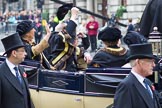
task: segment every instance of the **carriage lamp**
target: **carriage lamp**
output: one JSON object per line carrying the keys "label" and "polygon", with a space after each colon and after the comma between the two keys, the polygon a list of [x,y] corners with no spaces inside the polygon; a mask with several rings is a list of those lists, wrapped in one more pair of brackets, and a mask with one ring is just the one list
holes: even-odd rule
{"label": "carriage lamp", "polygon": [[154,27],[153,29],[153,33],[152,31],[149,35],[148,43],[149,41],[152,45],[153,54],[159,57],[161,57],[162,55],[162,34],[159,32],[157,27]]}
{"label": "carriage lamp", "polygon": [[[159,32],[157,27],[154,27],[153,29],[153,33],[152,31],[149,35],[148,43],[149,41],[152,45],[153,54],[157,56],[159,58],[161,58],[162,54],[162,34]],[[158,62],[154,70],[154,82],[155,86],[158,86],[159,78],[160,75],[158,75],[162,72],[158,72],[161,70],[158,70],[161,64],[161,63]]]}

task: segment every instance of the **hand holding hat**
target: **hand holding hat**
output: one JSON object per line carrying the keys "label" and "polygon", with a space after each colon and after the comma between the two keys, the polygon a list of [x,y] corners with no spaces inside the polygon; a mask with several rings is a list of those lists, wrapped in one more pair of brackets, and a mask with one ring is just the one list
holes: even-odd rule
{"label": "hand holding hat", "polygon": [[79,9],[75,7],[74,6],[71,10],[71,18],[70,19],[74,21],[75,23],[76,21],[76,20],[78,17],[79,13]]}
{"label": "hand holding hat", "polygon": [[59,20],[63,20],[65,16],[68,12],[73,6],[73,4],[71,3],[67,3],[69,4],[65,4],[58,8],[58,10],[56,14]]}

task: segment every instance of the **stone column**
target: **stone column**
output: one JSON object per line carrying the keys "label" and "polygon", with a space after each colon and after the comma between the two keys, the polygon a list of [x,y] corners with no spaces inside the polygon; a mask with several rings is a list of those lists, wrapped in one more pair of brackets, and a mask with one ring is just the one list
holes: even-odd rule
{"label": "stone column", "polygon": [[87,10],[91,11],[92,13],[93,11],[93,4],[94,0],[87,0]]}

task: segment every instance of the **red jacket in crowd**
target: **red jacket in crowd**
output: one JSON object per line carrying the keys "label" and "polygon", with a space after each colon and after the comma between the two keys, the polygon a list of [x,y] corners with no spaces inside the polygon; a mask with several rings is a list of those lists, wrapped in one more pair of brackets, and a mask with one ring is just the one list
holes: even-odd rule
{"label": "red jacket in crowd", "polygon": [[92,21],[94,22],[91,21],[87,23],[86,27],[88,31],[88,35],[90,36],[94,35],[92,36],[96,35],[95,36],[97,35],[99,25],[97,21]]}

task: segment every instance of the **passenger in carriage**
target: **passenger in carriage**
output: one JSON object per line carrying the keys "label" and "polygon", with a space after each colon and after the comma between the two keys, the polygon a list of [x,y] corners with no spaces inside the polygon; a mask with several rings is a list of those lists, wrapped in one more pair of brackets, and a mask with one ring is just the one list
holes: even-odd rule
{"label": "passenger in carriage", "polygon": [[[55,69],[56,70],[64,70],[73,72],[78,71],[77,54],[85,55],[84,54],[84,53],[80,48],[76,47],[77,43],[76,33],[75,32],[77,24],[77,18],[79,13],[79,9],[75,7],[72,7],[71,12],[71,16],[69,21],[65,24],[64,23],[64,22],[59,23],[55,28],[55,33],[53,33],[49,41],[49,43],[51,43],[49,48],[50,50],[48,52],[49,57],[48,58],[51,64]],[[88,58],[86,55],[86,61],[89,61],[89,55]]]}
{"label": "passenger in carriage", "polygon": [[130,45],[130,55],[127,60],[130,62],[132,68],[130,73],[129,74],[117,87],[114,99],[114,104],[113,108],[161,108],[157,94],[155,88],[149,79],[145,78],[148,76],[152,75],[153,73],[153,69],[155,66],[155,57],[152,52],[152,45],[149,43],[144,43],[142,44],[134,44]]}
{"label": "passenger in carriage", "polygon": [[[124,43],[128,46],[128,50],[129,50],[129,46],[133,44],[138,44],[147,43],[148,42],[146,38],[141,34],[139,32],[133,31],[129,31],[124,37],[123,39]],[[126,63],[126,64],[121,67],[125,68],[131,68],[130,63]]]}
{"label": "passenger in carriage", "polygon": [[[65,4],[59,7],[56,13],[56,15],[54,19],[54,23],[55,23],[53,27],[53,31],[51,28],[52,33],[50,39],[49,38],[49,43],[51,43],[50,47],[46,48],[44,51],[44,53],[48,60],[50,60],[51,56],[52,46],[53,48],[55,44],[54,44],[53,40],[55,36],[56,35],[64,29],[62,28],[65,28],[67,32],[71,35],[74,33],[72,32],[76,30],[72,28],[75,28],[76,24],[71,21],[70,22],[69,12],[73,6],[73,5],[72,3],[68,3],[66,4]],[[68,23],[68,27],[67,25]]]}
{"label": "passenger in carriage", "polygon": [[25,20],[21,22],[17,25],[16,31],[20,36],[25,46],[25,49],[27,53],[26,59],[40,61],[41,64],[43,68],[49,69],[53,69],[53,67],[51,66],[46,58],[43,53],[44,49],[47,49],[45,48],[49,47],[49,45],[48,41],[51,34],[50,30],[47,24],[45,26],[47,34],[46,32],[46,34],[40,42],[41,43],[36,44],[34,40],[34,36],[36,31],[35,32],[34,25],[30,20]]}
{"label": "passenger in carriage", "polygon": [[126,65],[126,58],[127,58],[129,54],[126,48],[120,46],[120,39],[122,36],[121,37],[121,32],[118,28],[114,28],[107,27],[105,28],[101,31],[99,32],[98,37],[98,38],[102,40],[104,44],[104,48],[100,49],[93,58],[92,62],[90,63],[89,67],[98,67],[102,68],[115,67],[120,67],[124,65],[125,63]]}
{"label": "passenger in carriage", "polygon": [[123,40],[125,44],[129,47],[130,45],[134,44],[147,43],[147,39],[141,34],[138,32],[134,31],[130,31],[124,36]]}

